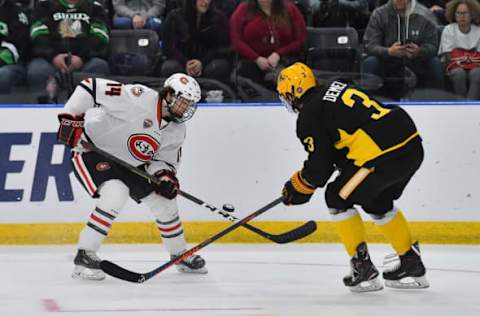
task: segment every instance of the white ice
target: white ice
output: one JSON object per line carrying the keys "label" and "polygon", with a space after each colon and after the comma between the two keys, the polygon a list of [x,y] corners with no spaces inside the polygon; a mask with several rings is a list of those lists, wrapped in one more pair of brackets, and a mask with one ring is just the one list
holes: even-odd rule
{"label": "white ice", "polygon": [[[468,246],[422,245],[423,257],[428,270],[427,275],[432,287],[421,290],[397,290],[387,289],[372,293],[352,293],[343,286],[341,279],[349,270],[347,256],[339,244],[315,245],[299,244],[279,245],[271,244],[251,245],[213,244],[200,251],[207,261],[209,275],[187,275],[179,273],[172,267],[143,284],[134,284],[109,277],[103,282],[73,280],[70,276],[75,246],[0,247],[0,316],[30,315],[69,315],[108,316],[112,315],[239,316],[264,316],[271,315],[306,316],[310,315],[327,316],[361,315],[370,316],[418,315],[427,316],[459,315],[463,316],[480,315],[480,307],[478,290],[480,282],[480,246]],[[169,259],[162,247],[157,245],[104,245],[99,253],[101,257],[137,272],[151,271]],[[369,248],[374,261],[380,269],[383,257],[392,251],[387,245],[373,243]]]}

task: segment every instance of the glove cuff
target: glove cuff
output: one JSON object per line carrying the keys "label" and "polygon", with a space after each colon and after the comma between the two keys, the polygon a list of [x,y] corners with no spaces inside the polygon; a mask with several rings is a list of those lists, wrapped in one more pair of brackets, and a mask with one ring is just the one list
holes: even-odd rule
{"label": "glove cuff", "polygon": [[161,178],[167,178],[168,180],[169,181],[177,185],[178,185],[179,182],[176,176],[175,172],[166,169],[163,169],[156,171],[154,174],[155,177],[161,180],[163,179]]}
{"label": "glove cuff", "polygon": [[73,115],[69,113],[61,113],[57,115],[59,122],[65,125],[69,125],[75,128],[83,128],[84,126],[84,118],[85,114],[75,115]]}
{"label": "glove cuff", "polygon": [[292,185],[295,190],[300,193],[310,195],[314,193],[315,189],[315,187],[311,186],[306,180],[305,181],[301,175],[301,171],[297,171],[292,175],[291,180]]}

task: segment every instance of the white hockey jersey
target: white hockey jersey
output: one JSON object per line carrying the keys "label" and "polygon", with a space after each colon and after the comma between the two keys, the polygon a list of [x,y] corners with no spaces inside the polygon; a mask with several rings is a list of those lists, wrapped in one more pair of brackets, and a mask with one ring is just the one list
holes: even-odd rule
{"label": "white hockey jersey", "polygon": [[115,81],[103,79],[86,79],[81,82],[65,105],[64,111],[73,115],[85,114],[85,134],[97,147],[135,166],[147,164],[147,172],[152,174],[161,169],[167,169],[175,172],[180,163],[182,145],[186,135],[186,128],[184,123],[167,122],[162,117],[162,102],[157,91],[139,84],[123,84]]}

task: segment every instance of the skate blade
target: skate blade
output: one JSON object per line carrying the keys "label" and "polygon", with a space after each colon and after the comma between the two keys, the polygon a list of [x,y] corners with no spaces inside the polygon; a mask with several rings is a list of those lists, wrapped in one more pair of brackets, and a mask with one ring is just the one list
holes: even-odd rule
{"label": "skate blade", "polygon": [[106,277],[105,273],[101,270],[93,269],[86,268],[81,266],[75,266],[75,268],[73,272],[72,273],[72,278],[76,279],[80,279],[92,281],[101,281],[105,279]]}
{"label": "skate blade", "polygon": [[390,288],[401,289],[416,289],[427,288],[430,286],[428,281],[425,276],[421,276],[423,277],[406,277],[400,280],[385,280],[385,286]]}
{"label": "skate blade", "polygon": [[367,281],[362,282],[359,284],[355,286],[349,287],[350,291],[357,293],[370,292],[379,291],[383,289],[383,285],[382,284],[378,279],[379,278],[375,278],[375,279]]}
{"label": "skate blade", "polygon": [[181,265],[177,265],[176,267],[178,271],[183,273],[200,274],[207,274],[208,272],[208,270],[204,267],[203,267],[199,269],[193,269],[186,267],[188,266]]}

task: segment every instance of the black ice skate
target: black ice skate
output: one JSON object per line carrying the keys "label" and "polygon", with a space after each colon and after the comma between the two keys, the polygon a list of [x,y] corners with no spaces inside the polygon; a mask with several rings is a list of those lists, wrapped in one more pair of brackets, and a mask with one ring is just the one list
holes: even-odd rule
{"label": "black ice skate", "polygon": [[353,292],[368,292],[382,290],[383,286],[378,278],[379,272],[371,261],[368,251],[366,243],[363,242],[357,246],[357,253],[352,257],[350,262],[351,268],[351,273],[343,278],[344,284]]}
{"label": "black ice skate", "polygon": [[[195,254],[181,261],[176,265],[178,272],[189,273],[206,274],[208,271],[205,266],[206,262],[205,261],[201,256]],[[171,255],[171,259],[173,260],[176,256],[175,255]]]}
{"label": "black ice skate", "polygon": [[429,284],[425,276],[426,270],[421,259],[418,242],[415,242],[409,251],[403,255],[399,256],[395,256],[397,264],[393,268],[385,270],[383,273],[383,277],[385,281],[385,286],[392,288],[409,289],[428,288]]}
{"label": "black ice skate", "polygon": [[100,269],[100,265],[101,259],[99,259],[94,251],[79,249],[74,259],[75,268],[72,274],[72,278],[79,278],[87,280],[92,280],[99,281],[104,280],[106,276],[104,272]]}

